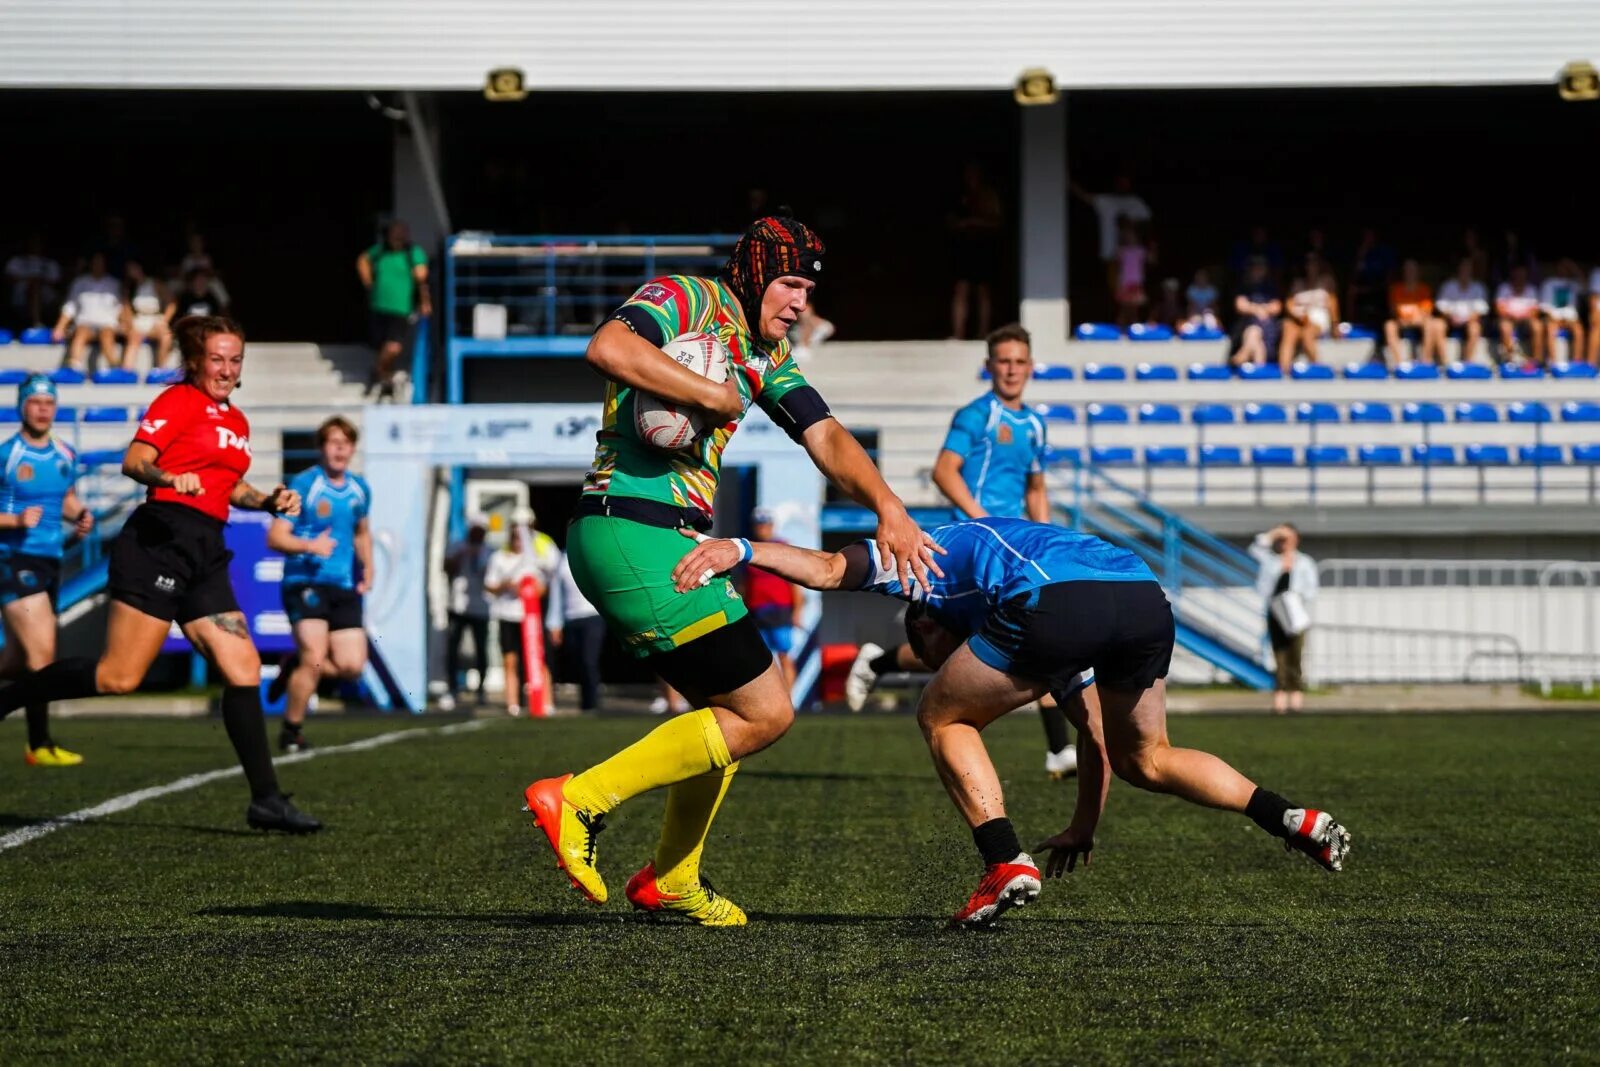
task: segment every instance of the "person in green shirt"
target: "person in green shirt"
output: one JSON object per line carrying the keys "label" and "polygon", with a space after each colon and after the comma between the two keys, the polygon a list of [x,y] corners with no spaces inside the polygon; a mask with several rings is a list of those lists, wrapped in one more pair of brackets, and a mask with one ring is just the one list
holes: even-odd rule
{"label": "person in green shirt", "polygon": [[[709,530],[723,451],[751,404],[761,407],[842,491],[877,514],[876,542],[905,580],[937,572],[932,546],[855,438],[836,419],[792,359],[787,337],[823,272],[824,246],[814,232],[794,219],[767,216],[750,226],[717,277],[663,276],[644,285],[595,332],[585,358],[608,382],[595,455],[566,545],[573,578],[622,644],[700,709],[667,720],[640,741],[581,774],[541,779],[525,790],[526,801],[571,881],[592,903],[604,903],[608,892],[596,865],[595,844],[607,813],[627,799],[652,789],[668,786],[665,821],[654,858],[628,882],[626,895],[636,908],[674,912],[707,926],[744,925],[746,913],[699,878],[700,855],[713,817],[741,760],[777,741],[793,722],[789,688],[738,593],[723,576],[680,594],[671,571],[694,545],[679,530]],[[705,412],[710,427],[686,448],[667,452],[645,443],[635,428],[634,406],[641,393]],[[674,338],[699,331],[715,335],[729,353],[728,380],[719,384],[680,365],[661,349]]]}
{"label": "person in green shirt", "polygon": [[368,292],[371,327],[371,342],[377,353],[369,389],[380,398],[393,398],[398,364],[407,345],[410,327],[419,317],[431,316],[432,310],[428,281],[427,255],[421,247],[411,242],[406,222],[395,220],[386,227],[384,240],[361,252],[356,265],[358,275]]}

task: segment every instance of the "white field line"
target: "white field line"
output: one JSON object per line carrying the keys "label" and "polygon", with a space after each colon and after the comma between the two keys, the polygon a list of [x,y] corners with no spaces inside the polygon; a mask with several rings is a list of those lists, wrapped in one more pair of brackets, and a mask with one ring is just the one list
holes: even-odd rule
{"label": "white field line", "polygon": [[[149,787],[115,797],[94,806],[25,826],[0,836],[0,852],[22,846],[61,829],[128,810],[146,801],[196,788],[217,780],[242,775],[241,767],[234,766],[183,777],[161,785]],[[483,719],[462,722],[435,728],[411,728],[392,731],[356,741],[283,756],[274,760],[275,765],[287,765],[331,755],[369,751],[411,738],[446,736],[473,731],[488,725],[493,720]]]}

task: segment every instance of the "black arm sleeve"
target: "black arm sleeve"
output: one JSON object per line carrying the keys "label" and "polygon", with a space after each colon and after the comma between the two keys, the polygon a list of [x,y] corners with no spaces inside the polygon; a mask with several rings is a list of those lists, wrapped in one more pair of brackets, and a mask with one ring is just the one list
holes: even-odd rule
{"label": "black arm sleeve", "polygon": [[623,305],[616,310],[606,321],[619,321],[628,326],[634,333],[657,347],[662,347],[669,338],[663,337],[657,322],[639,307]]}
{"label": "black arm sleeve", "polygon": [[779,400],[770,402],[758,397],[758,405],[797,443],[801,443],[802,434],[811,426],[832,416],[826,403],[814,387],[805,385],[789,390]]}

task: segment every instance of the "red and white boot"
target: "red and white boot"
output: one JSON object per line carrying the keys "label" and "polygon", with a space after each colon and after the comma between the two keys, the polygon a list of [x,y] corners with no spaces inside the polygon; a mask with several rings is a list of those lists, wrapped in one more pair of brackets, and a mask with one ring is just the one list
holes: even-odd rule
{"label": "red and white boot", "polygon": [[1350,848],[1351,836],[1348,830],[1334,820],[1329,813],[1313,809],[1290,809],[1284,813],[1284,824],[1290,835],[1285,840],[1285,849],[1302,852],[1330,872],[1342,872],[1342,864]]}
{"label": "red and white boot", "polygon": [[1040,871],[1028,853],[1021,853],[1011,862],[993,864],[987,867],[980,885],[967,902],[950,920],[950,925],[975,928],[990,927],[1008,908],[1025,906],[1038,898],[1042,885]]}

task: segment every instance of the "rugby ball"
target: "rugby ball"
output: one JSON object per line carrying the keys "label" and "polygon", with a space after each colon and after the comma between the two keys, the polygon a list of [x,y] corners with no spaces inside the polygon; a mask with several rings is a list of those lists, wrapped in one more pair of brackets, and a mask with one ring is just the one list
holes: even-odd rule
{"label": "rugby ball", "polygon": [[[640,439],[654,447],[668,451],[683,449],[693,444],[706,428],[706,418],[701,412],[665,401],[651,394],[641,392],[635,397],[634,414],[635,426]],[[729,357],[724,345],[714,335],[698,332],[678,336],[662,347],[666,354],[685,367],[719,384],[727,380]]]}

